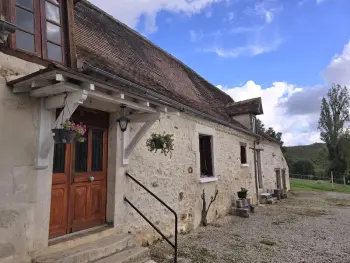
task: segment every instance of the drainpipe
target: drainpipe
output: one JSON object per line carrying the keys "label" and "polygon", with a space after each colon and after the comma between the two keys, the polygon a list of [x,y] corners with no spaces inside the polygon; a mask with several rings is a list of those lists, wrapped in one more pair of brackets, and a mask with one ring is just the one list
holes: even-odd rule
{"label": "drainpipe", "polygon": [[258,183],[259,185],[258,178],[257,160],[256,147],[256,141],[258,140],[254,140],[253,144],[254,158],[254,164],[255,180],[256,192],[257,204],[259,204],[259,188]]}

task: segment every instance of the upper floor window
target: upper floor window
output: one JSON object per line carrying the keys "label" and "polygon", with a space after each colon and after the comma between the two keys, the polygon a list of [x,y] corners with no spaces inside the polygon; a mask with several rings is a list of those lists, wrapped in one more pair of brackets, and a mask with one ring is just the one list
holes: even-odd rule
{"label": "upper floor window", "polygon": [[64,52],[62,17],[63,1],[61,0],[10,0],[13,2],[11,10],[11,21],[16,24],[18,28],[13,36],[11,41],[12,47],[20,50],[34,54],[42,58],[62,63],[65,63]]}

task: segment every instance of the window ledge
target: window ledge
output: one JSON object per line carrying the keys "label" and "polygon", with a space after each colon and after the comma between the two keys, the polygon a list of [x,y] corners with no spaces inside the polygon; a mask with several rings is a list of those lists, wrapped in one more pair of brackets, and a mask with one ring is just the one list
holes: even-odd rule
{"label": "window ledge", "polygon": [[241,164],[241,167],[249,167],[249,165],[247,164]]}
{"label": "window ledge", "polygon": [[218,178],[216,177],[202,177],[204,178],[200,178],[200,182],[201,184],[205,183],[214,182],[218,180]]}

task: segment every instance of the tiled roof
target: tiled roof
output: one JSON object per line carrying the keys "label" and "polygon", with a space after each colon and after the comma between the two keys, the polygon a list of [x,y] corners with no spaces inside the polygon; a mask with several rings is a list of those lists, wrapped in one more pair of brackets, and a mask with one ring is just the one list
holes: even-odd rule
{"label": "tiled roof", "polygon": [[226,105],[233,102],[231,97],[204,79],[183,63],[155,45],[136,32],[84,0],[75,5],[75,27],[77,55],[78,59],[89,64],[126,79],[144,87],[157,92],[183,104],[216,118],[227,121],[242,127],[230,118],[226,110]]}
{"label": "tiled roof", "polygon": [[226,104],[227,111],[230,116],[234,116],[251,113],[252,114],[258,115],[263,114],[263,112],[262,101],[260,97],[256,98],[255,98],[237,102],[232,102],[227,105]]}

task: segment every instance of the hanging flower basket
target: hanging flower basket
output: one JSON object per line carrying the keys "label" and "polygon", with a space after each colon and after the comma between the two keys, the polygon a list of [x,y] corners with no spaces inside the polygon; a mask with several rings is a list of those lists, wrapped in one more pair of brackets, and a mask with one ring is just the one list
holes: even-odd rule
{"label": "hanging flower basket", "polygon": [[164,134],[159,134],[153,133],[150,138],[146,141],[146,147],[147,145],[149,151],[152,152],[157,152],[159,149],[166,157],[170,152],[170,157],[174,148],[174,144],[173,146],[174,139],[172,138],[173,136],[173,134],[166,134],[164,131]]}
{"label": "hanging flower basket", "polygon": [[52,129],[54,142],[56,143],[71,144],[73,141],[75,137],[75,132],[71,130],[63,129]]}
{"label": "hanging flower basket", "polygon": [[73,121],[67,120],[65,122],[61,124],[62,128],[60,128],[52,129],[54,141],[57,143],[71,144],[74,140],[75,139],[79,142],[83,142],[87,139],[84,136],[86,132],[86,126],[81,123],[76,125]]}

